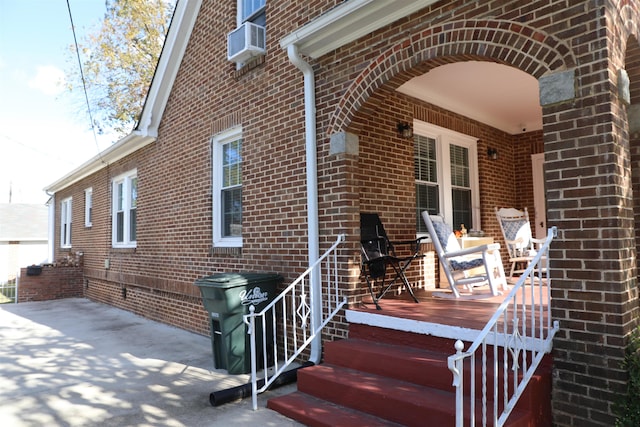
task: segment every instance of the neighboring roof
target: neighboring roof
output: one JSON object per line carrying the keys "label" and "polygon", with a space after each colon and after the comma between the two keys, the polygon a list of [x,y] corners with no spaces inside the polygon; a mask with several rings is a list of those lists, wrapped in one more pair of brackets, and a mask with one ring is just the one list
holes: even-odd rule
{"label": "neighboring roof", "polygon": [[49,193],[55,193],[92,174],[112,163],[154,142],[171,89],[179,68],[202,2],[202,0],[178,0],[152,82],[138,123],[131,133],[63,177],[43,189]]}
{"label": "neighboring roof", "polygon": [[47,241],[48,235],[48,209],[46,205],[40,204],[22,204],[0,203],[0,242],[17,241]]}

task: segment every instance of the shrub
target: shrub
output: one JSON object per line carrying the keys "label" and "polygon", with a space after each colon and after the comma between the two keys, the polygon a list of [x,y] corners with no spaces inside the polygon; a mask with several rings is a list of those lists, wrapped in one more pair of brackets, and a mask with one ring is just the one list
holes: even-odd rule
{"label": "shrub", "polygon": [[628,378],[626,394],[616,406],[616,413],[618,417],[616,421],[616,427],[635,427],[640,426],[640,326],[632,334],[625,353],[625,357],[622,363],[621,367],[628,372]]}

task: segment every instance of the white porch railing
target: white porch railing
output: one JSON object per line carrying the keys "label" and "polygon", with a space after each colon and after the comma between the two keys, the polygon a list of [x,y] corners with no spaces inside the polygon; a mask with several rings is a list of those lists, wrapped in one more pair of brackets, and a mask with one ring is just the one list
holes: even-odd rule
{"label": "white porch railing", "polygon": [[[453,384],[456,388],[456,427],[467,425],[503,426],[545,354],[551,351],[553,338],[559,327],[557,320],[552,326],[550,300],[551,276],[549,266],[549,247],[557,232],[556,226],[549,230],[547,238],[529,267],[519,279],[491,319],[466,352],[462,352],[464,344],[459,339],[455,344],[456,354],[449,356],[448,365],[453,374]],[[476,384],[476,371],[481,370],[481,384]],[[468,392],[465,398],[465,387],[469,387]],[[490,401],[493,407],[486,407]],[[531,286],[523,286],[528,282]],[[490,355],[490,367],[488,360]]]}
{"label": "white porch railing", "polygon": [[20,272],[19,268],[17,274],[14,279],[8,280],[4,283],[0,283],[0,303],[10,303],[8,302],[17,303],[18,301],[18,285]]}
{"label": "white porch railing", "polygon": [[[346,303],[346,297],[339,298],[337,250],[338,246],[345,241],[345,235],[340,235],[330,249],[260,312],[256,313],[253,306],[250,307],[250,314],[243,316],[250,335],[252,399],[253,410],[257,410],[257,395],[265,390],[284,372],[321,332],[324,327]],[[320,274],[321,294],[319,300],[315,303],[316,307],[310,307],[311,284],[310,275]],[[261,345],[262,365],[266,367],[270,359],[274,364],[272,369],[263,369],[259,376],[257,370],[257,345]],[[319,325],[311,331],[311,310],[320,310]],[[257,321],[264,333],[258,338],[255,333]],[[265,383],[258,388],[258,381]],[[271,342],[267,342],[270,337]]]}

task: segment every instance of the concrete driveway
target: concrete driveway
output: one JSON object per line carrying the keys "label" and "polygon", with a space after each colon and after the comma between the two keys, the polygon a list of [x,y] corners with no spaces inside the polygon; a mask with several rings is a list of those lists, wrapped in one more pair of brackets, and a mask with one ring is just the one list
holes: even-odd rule
{"label": "concrete driveway", "polygon": [[249,382],[248,375],[228,375],[225,371],[213,369],[211,344],[208,338],[149,320],[110,306],[79,298],[42,302],[0,305],[0,425],[9,427],[36,426],[291,426],[299,424],[265,407],[267,398],[294,391],[294,383],[270,391],[260,396],[258,410],[253,412],[249,399],[214,407],[209,404],[209,393]]}

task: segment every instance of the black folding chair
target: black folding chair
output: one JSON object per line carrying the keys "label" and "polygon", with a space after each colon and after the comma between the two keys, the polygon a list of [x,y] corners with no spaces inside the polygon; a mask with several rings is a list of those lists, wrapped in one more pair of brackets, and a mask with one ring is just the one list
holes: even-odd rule
{"label": "black folding chair", "polygon": [[[378,302],[399,279],[415,302],[419,302],[414,293],[405,275],[406,270],[415,259],[423,256],[420,252],[420,242],[422,238],[405,241],[390,241],[377,213],[360,213],[361,229],[361,255],[362,259],[361,272],[364,276],[374,303],[377,309],[381,309]],[[394,245],[411,245],[411,255],[403,257],[396,256]],[[387,282],[387,265],[392,268],[393,278]],[[374,285],[380,285],[380,292],[375,297],[373,289]]]}

